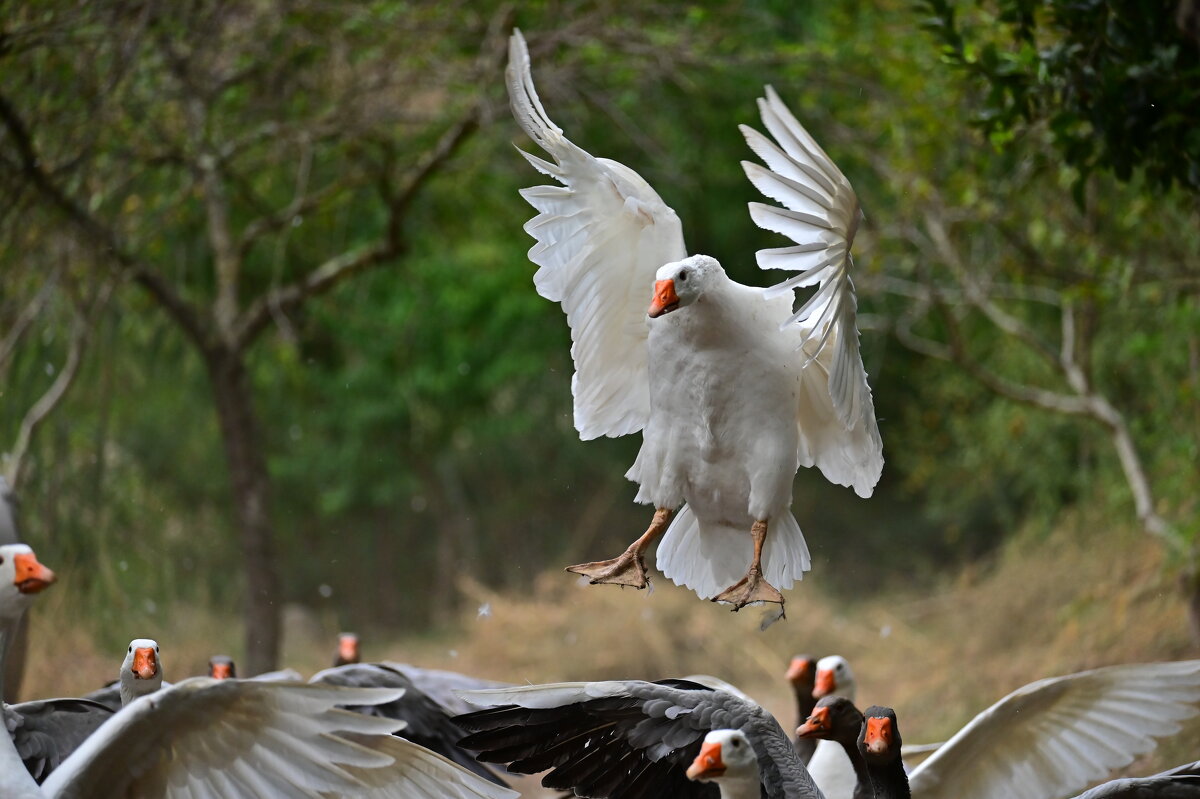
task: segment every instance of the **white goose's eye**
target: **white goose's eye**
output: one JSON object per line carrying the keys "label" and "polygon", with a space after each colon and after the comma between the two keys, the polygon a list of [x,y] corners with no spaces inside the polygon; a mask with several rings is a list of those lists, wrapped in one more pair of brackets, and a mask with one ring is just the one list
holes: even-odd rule
{"label": "white goose's eye", "polygon": [[127,651],[130,653],[132,652],[132,645],[130,645]]}
{"label": "white goose's eye", "polygon": [[688,278],[689,274],[688,270],[685,269],[680,271],[678,278],[681,282],[686,282]]}

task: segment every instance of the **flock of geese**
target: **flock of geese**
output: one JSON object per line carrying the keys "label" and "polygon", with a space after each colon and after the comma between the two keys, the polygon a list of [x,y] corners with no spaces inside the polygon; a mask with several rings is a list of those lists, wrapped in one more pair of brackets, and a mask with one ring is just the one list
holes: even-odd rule
{"label": "flock of geese", "polygon": [[[459,799],[513,797],[507,775],[543,773],[542,785],[582,797],[772,799],[1059,799],[1130,763],[1199,711],[1200,661],[1110,667],[1034,682],[1001,699],[911,768],[895,710],[878,704],[859,711],[853,670],[845,658],[797,656],[785,672],[795,692],[798,720],[794,737],[754,700],[724,681],[701,675],[652,682],[633,680],[513,686],[395,663],[361,663],[355,637],[340,638],[335,665],[306,681],[292,670],[239,679],[232,659],[214,656],[208,675],[167,683],[158,641],[131,640],[115,682],[87,696],[3,705],[6,740],[0,743],[0,797],[386,797]],[[738,285],[711,256],[687,254],[678,217],[637,172],[574,146],[547,116],[533,85],[526,42],[518,31],[510,39],[508,89],[516,121],[553,161],[525,153],[531,164],[560,183],[521,192],[539,213],[529,223],[538,292],[562,304],[571,326],[576,427],[584,438],[643,432],[643,447],[627,476],[639,485],[637,500],[656,508],[648,530],[616,558],[569,567],[592,582],[647,587],[646,550],[661,536],[656,563],[666,577],[732,609],[774,602],[811,566],[806,542],[790,509],[792,480],[799,466],[815,466],[830,480],[868,497],[881,475],[882,445],[859,349],[850,250],[862,213],[848,181],[771,89],[758,106],[771,138],[744,126],[747,143],[766,165],[743,164],[753,185],[784,208],[752,203],[751,216],[760,227],[789,236],[796,245],[757,253],[759,266],[795,273],[771,290]],[[0,651],[7,653],[27,608],[56,578],[24,543],[0,545]],[[1200,761],[1154,777],[1110,782],[1079,795],[1088,799],[1200,797]],[[794,288],[817,285],[817,292],[794,311]]]}
{"label": "flock of geese", "polygon": [[[795,695],[798,724],[791,738],[772,715],[735,687],[704,674],[653,682],[632,680],[513,686],[399,663],[358,663],[357,640],[342,639],[335,665],[305,681],[290,669],[240,680],[229,657],[213,656],[208,675],[166,683],[160,647],[153,639],[136,639],[128,645],[116,682],[84,697],[40,700],[2,707],[8,736],[0,745],[0,797],[377,797],[473,799],[518,796],[506,786],[506,775],[543,773],[542,786],[583,797],[770,799],[1058,799],[1127,765],[1200,711],[1200,660],[1107,667],[1034,682],[1013,692],[974,718],[915,767],[907,767],[897,713],[886,706],[858,710],[855,675],[845,658],[796,656],[785,673]],[[21,617],[36,596],[57,580],[27,545],[0,545],[0,646],[4,651]],[[1112,781],[1079,795],[1081,799],[1180,799],[1200,796],[1200,761],[1154,777]]]}

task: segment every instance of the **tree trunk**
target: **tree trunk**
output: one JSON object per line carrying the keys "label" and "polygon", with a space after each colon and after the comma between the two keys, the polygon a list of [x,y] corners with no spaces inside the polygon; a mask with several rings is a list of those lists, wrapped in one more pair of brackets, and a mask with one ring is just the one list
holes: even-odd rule
{"label": "tree trunk", "polygon": [[269,479],[256,416],[254,410],[243,353],[222,348],[206,353],[206,364],[214,397],[224,449],[227,457],[231,488],[241,540],[245,581],[245,674],[249,676],[276,669],[281,646],[281,618],[280,585],[275,554],[269,502]]}

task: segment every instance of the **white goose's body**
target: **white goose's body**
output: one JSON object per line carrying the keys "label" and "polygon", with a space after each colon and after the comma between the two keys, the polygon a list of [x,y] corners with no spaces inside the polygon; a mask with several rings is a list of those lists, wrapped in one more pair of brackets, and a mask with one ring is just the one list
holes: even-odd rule
{"label": "white goose's body", "polygon": [[[679,217],[636,172],[614,161],[594,157],[569,141],[547,116],[534,90],[525,42],[517,31],[510,42],[509,94],[515,119],[554,162],[524,154],[535,167],[564,185],[527,188],[521,193],[539,213],[525,227],[539,242],[528,255],[540,267],[534,279],[540,295],[562,304],[572,330],[574,421],[583,439],[643,432],[643,447],[627,476],[639,485],[637,501],[657,508],[650,529],[619,558],[570,567],[595,582],[646,587],[642,554],[659,534],[658,565],[666,576],[706,597],[739,606],[761,601],[784,603],[781,594],[811,566],[804,538],[790,511],[793,478],[799,466],[817,466],[828,479],[869,497],[882,471],[882,447],[859,347],[849,251],[860,217],[857,198],[845,177],[769,88],[758,109],[774,140],[743,126],[746,141],[767,165],[742,164],[752,183],[786,208],[751,203],[750,216],[760,227],[789,236],[797,246],[759,251],[759,266],[799,273],[769,290],[731,281],[715,259],[686,253]],[[792,312],[795,287],[821,286],[799,311]]]}
{"label": "white goose's body", "polygon": [[766,580],[786,591],[811,563],[803,536],[789,509],[792,498],[792,479],[799,465],[799,428],[794,419],[776,410],[799,406],[802,382],[798,369],[790,368],[796,336],[778,328],[792,311],[787,300],[768,301],[759,290],[731,281],[721,270],[686,314],[672,313],[653,320],[647,340],[651,408],[638,457],[626,476],[640,485],[636,501],[672,508],[686,502],[657,548],[658,567],[670,578],[710,598],[739,579],[752,555],[752,539],[747,532],[758,518],[776,521],[765,543],[763,560]]}

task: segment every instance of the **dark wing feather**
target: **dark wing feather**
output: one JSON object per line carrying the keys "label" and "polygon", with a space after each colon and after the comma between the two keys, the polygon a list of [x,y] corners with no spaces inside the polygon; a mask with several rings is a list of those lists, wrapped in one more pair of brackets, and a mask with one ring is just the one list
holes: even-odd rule
{"label": "dark wing feather", "polygon": [[114,712],[120,710],[122,706],[119,682],[115,680],[105,685],[104,687],[85,694],[82,699],[98,703],[106,707]]}
{"label": "dark wing feather", "polygon": [[404,695],[392,702],[368,706],[348,706],[347,709],[363,714],[403,720],[407,725],[395,734],[416,743],[497,784],[507,787],[505,782],[493,771],[480,763],[457,743],[468,732],[459,726],[447,709],[416,687],[408,677],[394,669],[382,664],[350,664],[325,670],[315,675],[310,681],[336,685],[360,687],[404,688]]}
{"label": "dark wing feather", "polygon": [[113,714],[113,710],[101,704],[83,699],[63,698],[27,702],[5,707],[6,723],[16,749],[30,774],[39,784],[90,735]]}
{"label": "dark wing feather", "polygon": [[1076,799],[1200,799],[1200,760],[1149,777],[1117,779],[1095,787],[1079,795]]}
{"label": "dark wing feather", "polygon": [[453,715],[470,712],[473,708],[457,696],[457,691],[480,690],[507,687],[511,684],[477,678],[450,671],[424,668],[407,664],[388,661],[380,664],[404,675],[423,693],[445,707]]}
{"label": "dark wing feather", "polygon": [[578,796],[617,799],[719,797],[717,785],[689,781],[684,773],[699,752],[704,736],[713,729],[734,728],[746,732],[758,755],[764,783],[763,795],[772,799],[814,797],[818,795],[784,732],[769,714],[756,705],[730,693],[683,680],[655,682],[629,681],[533,686],[472,694],[466,698],[481,705],[512,701],[520,704],[495,706],[456,718],[463,727],[474,732],[460,743],[479,752],[479,760],[509,764],[510,771],[529,774],[548,770],[541,783],[548,788],[573,789]]}

